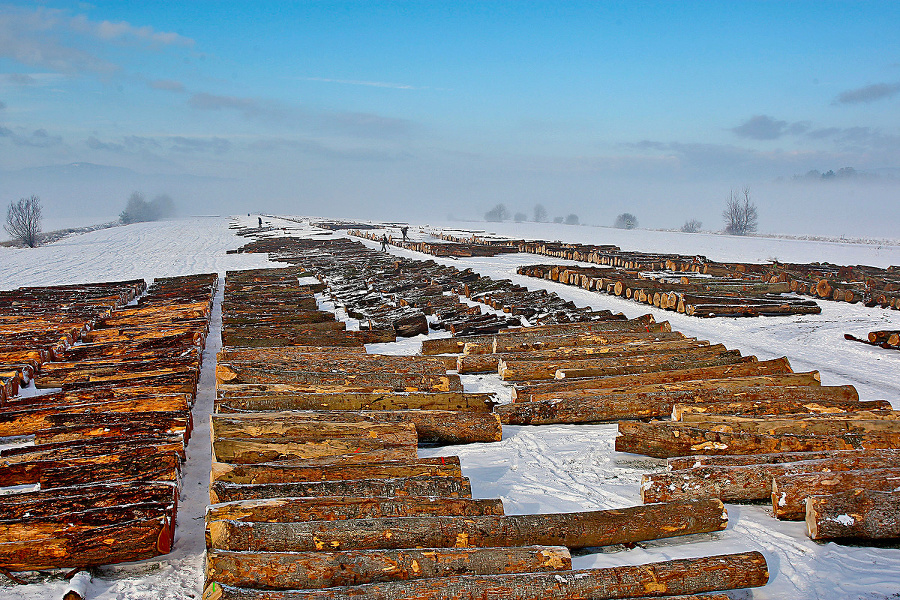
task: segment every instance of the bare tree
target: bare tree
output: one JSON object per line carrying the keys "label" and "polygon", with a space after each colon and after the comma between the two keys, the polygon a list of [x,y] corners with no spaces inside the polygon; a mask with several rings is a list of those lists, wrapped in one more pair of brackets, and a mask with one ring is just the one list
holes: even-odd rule
{"label": "bare tree", "polygon": [[534,206],[533,213],[534,211],[534,222],[546,222],[548,218],[548,214],[546,208],[541,204],[539,203]]}
{"label": "bare tree", "polygon": [[496,205],[496,206],[484,214],[485,221],[500,222],[505,221],[509,216],[509,212],[505,205],[501,203]]}
{"label": "bare tree", "polygon": [[10,202],[7,212],[6,222],[4,228],[12,237],[27,246],[34,248],[38,243],[38,235],[41,231],[42,211],[40,197],[33,195],[28,198],[22,198],[16,203]]}
{"label": "bare tree", "polygon": [[725,209],[722,214],[725,224],[725,233],[736,235],[743,235],[756,232],[758,221],[758,215],[756,205],[751,201],[750,188],[745,186],[740,193],[732,189]]}
{"label": "bare tree", "polygon": [[616,217],[614,227],[618,228],[627,229],[635,229],[638,225],[638,221],[636,216],[630,213],[622,213]]}
{"label": "bare tree", "polygon": [[703,223],[696,219],[692,219],[685,222],[681,227],[681,231],[687,233],[696,233],[700,231]]}

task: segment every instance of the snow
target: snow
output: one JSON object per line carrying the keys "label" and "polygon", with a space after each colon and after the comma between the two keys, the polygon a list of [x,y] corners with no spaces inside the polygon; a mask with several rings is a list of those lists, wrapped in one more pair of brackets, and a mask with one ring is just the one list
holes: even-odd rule
{"label": "snow", "polygon": [[[507,278],[530,288],[545,287],[581,305],[623,312],[631,318],[650,311],[659,320],[670,320],[673,329],[766,359],[786,355],[796,370],[819,369],[824,384],[855,384],[863,399],[887,399],[900,408],[900,353],[844,340],[843,332],[861,336],[873,329],[900,329],[900,312],[822,301],[822,315],[742,319],[698,319],[559,284],[516,275],[517,265],[561,261],[537,255],[505,255],[492,258],[441,259],[391,247],[392,253],[476,270],[492,277]],[[476,497],[502,497],[507,514],[616,508],[639,504],[642,473],[663,467],[663,461],[613,451],[616,425],[507,426],[499,443],[420,449],[420,456],[459,455]],[[752,592],[753,599],[888,598],[900,591],[900,552],[899,548],[853,546],[814,542],[807,537],[804,522],[778,522],[764,505],[727,505],[729,526],[721,532],[647,542],[630,549],[614,547],[574,553],[574,568],[583,569],[752,550],[760,550],[768,561],[771,583]],[[256,254],[225,254],[249,240],[235,235],[226,217],[200,217],[106,229],[67,238],[37,249],[0,248],[0,289],[39,285],[155,277],[261,267],[281,265]],[[207,421],[214,397],[214,357],[219,345],[221,287],[204,359],[179,509],[177,537],[173,553],[157,559],[99,569],[86,590],[90,600],[199,598],[203,574],[203,517],[206,504],[210,454]],[[536,224],[490,224],[490,230],[510,236],[620,245],[623,249],[703,254],[714,260],[780,261],[878,265],[900,264],[900,245],[756,238]],[[20,586],[0,579],[0,600],[61,598],[67,586],[59,575],[23,574],[30,583]],[[493,375],[465,375],[466,390],[495,392],[509,402],[509,389]],[[417,353],[424,335],[391,344],[370,344],[368,351],[401,354]],[[309,228],[295,221],[266,218],[293,234],[310,235]],[[417,240],[435,227],[412,225],[409,236]],[[240,217],[243,226],[256,226],[255,217]]]}

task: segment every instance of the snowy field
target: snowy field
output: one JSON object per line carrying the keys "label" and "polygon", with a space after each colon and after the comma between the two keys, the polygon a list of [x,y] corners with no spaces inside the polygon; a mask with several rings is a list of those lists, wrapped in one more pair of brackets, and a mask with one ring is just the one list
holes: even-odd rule
{"label": "snowy field", "polygon": [[[765,358],[788,356],[795,370],[820,370],[823,384],[854,384],[863,400],[887,399],[900,409],[900,353],[842,340],[844,332],[860,336],[873,329],[900,329],[900,312],[822,301],[822,315],[743,319],[697,319],[560,284],[515,275],[517,265],[558,261],[536,255],[508,255],[492,258],[434,260],[499,278],[509,278],[530,288],[545,287],[581,305],[623,312],[631,318],[650,311],[659,320],[669,320],[675,330]],[[642,472],[660,467],[661,461],[613,451],[615,425],[505,427],[502,442],[420,450],[420,455],[458,454],[477,497],[501,497],[508,514],[624,507],[641,503],[638,488]],[[900,549],[893,547],[872,548],[813,542],[806,537],[804,524],[776,521],[766,506],[728,505],[729,527],[723,532],[643,543],[632,549],[616,547],[578,554],[573,561],[576,568],[600,567],[751,550],[762,551],[768,562],[772,580],[765,588],[731,593],[734,599],[900,598]],[[225,254],[248,241],[233,234],[227,218],[205,217],[112,228],[72,237],[32,250],[0,247],[0,288],[154,277],[261,267],[269,264],[263,255]],[[202,583],[203,523],[210,459],[208,429],[201,425],[208,417],[214,395],[213,367],[221,322],[219,290],[194,413],[196,426],[188,451],[175,549],[171,555],[148,561],[99,569],[88,589],[89,600],[199,598]],[[900,245],[789,240],[551,225],[491,224],[491,231],[511,236],[592,243],[615,243],[625,250],[658,251],[705,255],[716,260],[815,262],[885,266],[900,263]],[[57,575],[33,575],[24,587],[0,579],[0,599],[61,598],[65,585]],[[491,390],[508,399],[509,393],[496,376],[464,376],[467,391]],[[417,352],[421,337],[392,344],[373,345],[369,351],[400,354]],[[437,226],[475,228],[484,224],[444,223],[410,227],[411,238],[424,237]],[[310,235],[309,229],[291,220],[267,219],[297,235]],[[391,252],[413,258],[434,258],[392,247]],[[243,223],[255,226],[255,218],[242,217]]]}

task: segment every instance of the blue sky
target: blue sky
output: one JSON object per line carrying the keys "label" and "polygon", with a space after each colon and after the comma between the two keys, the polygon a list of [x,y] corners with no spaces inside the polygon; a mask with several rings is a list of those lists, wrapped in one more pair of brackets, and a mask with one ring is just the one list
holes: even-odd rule
{"label": "blue sky", "polygon": [[[605,225],[626,209],[648,227],[677,227],[688,218],[699,218],[709,230],[721,227],[719,213],[730,188],[751,186],[764,230],[856,234],[897,230],[900,166],[900,8],[899,2],[158,2],[140,2],[40,2],[0,4],[0,177],[0,192],[10,198],[38,191],[50,207],[91,212],[116,214],[130,189],[172,194],[185,213],[258,210],[391,219],[478,218],[498,201],[530,215],[535,202],[545,204],[552,216],[577,212],[584,222]],[[52,168],[77,162],[109,167],[75,179]],[[856,177],[796,180],[794,175],[853,167]],[[854,205],[853,215],[834,224],[833,213]]]}

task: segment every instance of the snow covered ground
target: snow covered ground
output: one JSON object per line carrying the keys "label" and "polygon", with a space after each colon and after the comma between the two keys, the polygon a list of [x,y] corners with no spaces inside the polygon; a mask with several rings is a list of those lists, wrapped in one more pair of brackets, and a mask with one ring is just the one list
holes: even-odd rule
{"label": "snow covered ground", "polygon": [[[470,267],[491,277],[508,278],[532,288],[545,287],[580,304],[622,312],[631,317],[651,311],[658,320],[670,320],[674,329],[764,358],[787,356],[796,370],[818,369],[825,384],[853,383],[863,399],[887,399],[900,409],[900,353],[842,340],[845,332],[860,336],[875,328],[900,329],[900,312],[822,301],[822,315],[747,319],[696,319],[571,287],[515,275],[519,264],[551,262],[546,256],[508,255],[493,258],[435,259],[461,268]],[[641,503],[638,490],[641,474],[663,464],[651,458],[614,452],[615,425],[506,427],[501,443],[422,449],[420,455],[458,454],[477,497],[501,497],[508,513],[549,512],[622,507]],[[776,521],[765,506],[728,505],[730,526],[723,532],[645,543],[628,550],[618,547],[580,553],[573,560],[579,569],[757,549],[766,554],[772,582],[764,588],[732,594],[734,598],[780,599],[855,598],[875,599],[900,597],[900,548],[873,548],[813,542],[806,537],[803,524]],[[228,218],[200,217],[164,222],[129,225],[75,236],[32,250],[0,247],[0,289],[37,285],[154,277],[260,267],[269,264],[263,255],[225,254],[246,242],[227,228]],[[213,367],[221,318],[217,302],[195,412],[196,427],[188,452],[175,550],[161,559],[100,569],[87,591],[90,600],[199,598],[202,581],[203,521],[210,459],[208,429],[199,425],[207,419],[214,395]],[[900,265],[900,245],[800,241],[550,225],[491,224],[492,231],[519,237],[616,244],[624,249],[702,254],[717,260],[829,261],[841,264]],[[57,575],[26,575],[30,583],[21,587],[0,579],[0,599],[62,598],[64,584]],[[492,390],[508,398],[508,391],[495,376],[465,376],[467,390]],[[417,352],[421,338],[371,346],[370,351],[401,354]],[[310,229],[294,221],[266,219],[299,235],[310,235]],[[415,239],[434,229],[434,225],[410,228]],[[416,258],[434,258],[392,247],[391,252]],[[241,217],[246,225],[256,226],[255,218]],[[467,227],[472,224],[451,223],[446,227]]]}

